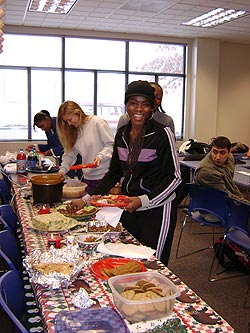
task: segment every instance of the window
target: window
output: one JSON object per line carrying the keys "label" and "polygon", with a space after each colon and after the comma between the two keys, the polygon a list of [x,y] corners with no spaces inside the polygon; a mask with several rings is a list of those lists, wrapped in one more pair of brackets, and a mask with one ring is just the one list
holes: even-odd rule
{"label": "window", "polygon": [[1,121],[0,130],[0,140],[37,140],[46,139],[45,134],[40,130],[33,131],[33,116],[42,109],[48,110],[52,116],[56,116],[60,105],[65,100],[73,100],[80,104],[84,111],[89,114],[95,114],[106,120],[115,133],[119,117],[125,112],[124,101],[124,94],[128,83],[138,79],[158,82],[162,86],[164,93],[162,104],[163,109],[174,119],[177,139],[183,137],[183,129],[186,68],[186,45],[175,44],[97,39],[70,37],[38,36],[32,36],[13,34],[5,34],[5,48],[0,58],[0,107],[9,117]]}
{"label": "window", "polygon": [[2,117],[1,116],[0,135],[0,139],[5,140],[11,139],[14,140],[24,139],[28,139],[28,89],[27,82],[27,78],[28,74],[26,70],[18,69],[0,69],[0,106]]}
{"label": "window", "polygon": [[117,41],[91,39],[75,38],[69,38],[69,37],[65,39],[65,66],[68,68],[95,69],[104,70],[125,70],[125,42]]}
{"label": "window", "polygon": [[[57,70],[31,70],[31,122],[33,125],[33,119],[36,113],[42,110],[48,110],[53,118],[56,116],[58,111],[58,107],[61,103],[62,98],[61,89],[61,85],[57,83],[61,81],[61,71]],[[39,129],[34,130],[32,125],[32,133],[31,135],[32,139],[46,139],[45,133]]]}

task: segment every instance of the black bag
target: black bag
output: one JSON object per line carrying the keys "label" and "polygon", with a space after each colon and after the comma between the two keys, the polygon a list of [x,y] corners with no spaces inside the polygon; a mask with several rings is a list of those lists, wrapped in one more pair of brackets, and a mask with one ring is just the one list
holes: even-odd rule
{"label": "black bag", "polygon": [[247,145],[239,142],[236,142],[231,144],[232,149],[232,153],[247,153],[249,148]]}
{"label": "black bag", "polygon": [[[236,244],[228,240],[225,240],[224,245],[222,242],[222,238],[219,238],[215,243],[213,247],[216,254],[217,259],[218,259],[221,266],[228,270],[231,270],[236,269],[249,275],[250,271],[250,252],[246,250],[245,250]],[[221,247],[223,247],[222,250],[222,254],[220,258],[220,255]]]}
{"label": "black bag", "polygon": [[195,141],[191,139],[190,140],[190,145],[188,144],[185,150],[187,152],[190,154],[207,154],[211,149],[210,145],[209,145],[206,143]]}

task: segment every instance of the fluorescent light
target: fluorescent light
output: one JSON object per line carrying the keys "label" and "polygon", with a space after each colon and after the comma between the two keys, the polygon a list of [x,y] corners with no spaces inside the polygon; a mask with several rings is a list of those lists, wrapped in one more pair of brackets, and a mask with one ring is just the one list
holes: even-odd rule
{"label": "fluorescent light", "polygon": [[190,26],[201,27],[207,28],[216,26],[236,19],[243,16],[248,15],[250,13],[243,10],[225,9],[221,8],[217,8],[209,12],[198,17],[194,18],[189,21],[182,23],[182,25],[186,25]]}
{"label": "fluorescent light", "polygon": [[30,0],[28,8],[28,11],[43,12],[49,13],[66,14],[69,12],[78,0]]}

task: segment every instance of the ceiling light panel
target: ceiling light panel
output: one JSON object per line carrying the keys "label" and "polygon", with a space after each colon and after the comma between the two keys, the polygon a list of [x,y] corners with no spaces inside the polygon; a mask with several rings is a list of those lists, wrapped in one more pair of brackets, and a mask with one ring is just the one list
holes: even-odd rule
{"label": "ceiling light panel", "polygon": [[182,25],[186,25],[190,26],[199,27],[209,28],[222,24],[226,23],[244,16],[249,15],[249,12],[243,10],[225,9],[221,8],[217,8],[207,13],[192,19],[189,21],[182,23]]}
{"label": "ceiling light panel", "polygon": [[28,8],[29,11],[40,12],[50,13],[63,14],[67,14],[73,7],[78,0],[30,0]]}

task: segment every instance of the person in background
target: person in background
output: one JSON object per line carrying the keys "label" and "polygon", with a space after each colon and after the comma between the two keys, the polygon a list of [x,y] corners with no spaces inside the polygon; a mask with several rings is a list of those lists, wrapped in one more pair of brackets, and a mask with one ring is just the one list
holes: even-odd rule
{"label": "person in background", "polygon": [[57,127],[60,140],[64,148],[64,153],[62,157],[62,161],[59,172],[64,175],[69,171],[70,166],[74,165],[78,154],[82,155],[82,164],[91,163],[97,164],[95,168],[86,168],[82,169],[83,175],[83,181],[88,185],[87,192],[91,191],[100,181],[108,170],[112,154],[114,141],[113,132],[106,121],[94,115],[87,115],[75,101],[65,101],[59,108],[57,119]]}
{"label": "person in background", "polygon": [[51,117],[49,112],[46,110],[42,110],[34,116],[33,127],[35,131],[37,127],[44,131],[46,135],[47,139],[47,144],[33,144],[26,147],[26,150],[29,151],[34,147],[38,150],[44,153],[45,156],[62,156],[64,151],[59,139],[57,132],[56,125],[56,117]]}
{"label": "person in background", "polygon": [[156,256],[167,266],[169,258],[177,216],[177,206],[175,202],[175,192],[181,181],[179,165],[175,144],[175,139],[173,134],[169,127],[165,127],[153,119],[152,116],[154,109],[154,88],[146,81],[139,80],[129,84],[125,95],[125,106],[130,119],[127,124],[118,129],[116,134],[113,154],[109,170],[98,186],[81,199],[76,199],[71,202],[72,206],[78,209],[82,208],[91,195],[105,195],[122,178],[121,188],[122,194],[129,196],[129,202],[122,214],[120,220],[125,228],[137,239],[144,245],[148,246],[156,250]]}
{"label": "person in background", "polygon": [[[37,127],[45,132],[47,139],[47,144],[33,144],[26,147],[26,151],[30,151],[33,147],[37,150],[43,153],[44,156],[53,156],[59,160],[59,164],[61,164],[62,158],[64,151],[63,147],[59,139],[57,131],[56,121],[56,117],[51,117],[50,113],[46,110],[42,110],[34,116],[33,127],[35,131]],[[82,171],[80,170],[75,171],[71,170],[66,175],[71,178],[78,177],[76,178],[81,179],[82,175]],[[77,157],[76,164],[81,164],[81,157],[79,154]]]}
{"label": "person in background", "polygon": [[[175,136],[175,127],[174,122],[171,116],[167,115],[163,109],[161,104],[162,102],[163,94],[163,90],[161,86],[158,83],[154,82],[150,82],[150,85],[155,89],[154,94],[154,101],[153,118],[157,121],[165,126],[169,126]],[[117,129],[118,129],[128,123],[129,119],[128,113],[125,113],[125,114],[121,116],[118,122]]]}
{"label": "person in background", "polygon": [[224,191],[228,192],[229,196],[231,194],[241,197],[244,197],[233,180],[234,175],[235,161],[233,156],[231,153],[231,144],[230,140],[226,137],[222,136],[218,136],[212,140],[211,144],[211,149],[209,153],[203,158],[196,169],[194,178],[194,182],[198,184],[218,189]]}

